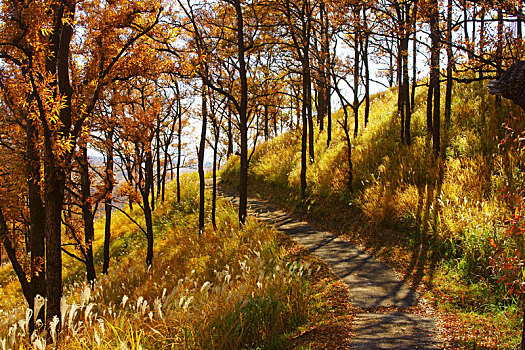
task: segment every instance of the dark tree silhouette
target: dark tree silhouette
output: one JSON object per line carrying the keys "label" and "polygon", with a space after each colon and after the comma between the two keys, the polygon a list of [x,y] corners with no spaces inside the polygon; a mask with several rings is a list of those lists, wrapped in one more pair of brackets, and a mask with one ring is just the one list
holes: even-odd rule
{"label": "dark tree silhouette", "polygon": [[525,91],[523,87],[525,86],[525,61],[517,61],[504,72],[499,79],[494,80],[489,83],[489,92],[495,95],[504,97],[511,100],[525,110]]}

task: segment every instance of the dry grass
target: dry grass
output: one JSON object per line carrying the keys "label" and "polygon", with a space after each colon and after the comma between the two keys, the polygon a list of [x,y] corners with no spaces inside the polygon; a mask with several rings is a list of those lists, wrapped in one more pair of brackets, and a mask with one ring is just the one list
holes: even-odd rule
{"label": "dry grass", "polygon": [[[481,319],[502,318],[498,315],[519,314],[517,304],[495,280],[491,274],[489,259],[495,253],[489,241],[503,236],[506,208],[499,195],[506,185],[524,188],[525,178],[519,155],[497,145],[502,133],[501,123],[523,123],[523,113],[504,100],[503,110],[495,111],[493,100],[482,83],[455,86],[451,128],[443,128],[443,156],[437,163],[432,157],[430,140],[426,135],[426,88],[418,88],[412,126],[413,143],[409,147],[400,143],[398,119],[395,107],[396,90],[384,92],[374,97],[368,126],[361,125],[358,137],[352,140],[354,179],[354,193],[349,193],[346,186],[348,166],[346,162],[346,146],[339,126],[334,132],[332,145],[326,149],[326,132],[316,134],[316,160],[307,170],[308,194],[303,201],[299,194],[299,159],[300,132],[291,132],[260,146],[253,158],[250,168],[252,193],[272,200],[327,229],[345,235],[348,240],[388,261],[410,282],[437,291],[435,305],[440,304],[441,291],[449,285],[460,285],[462,292],[451,289],[450,293],[466,293],[476,300],[475,306],[455,305],[455,314],[480,315]],[[519,340],[519,317],[509,316],[506,323],[499,323],[499,347],[512,348]],[[235,159],[226,165],[221,177],[227,185],[235,187],[238,165]],[[471,339],[460,346],[471,347],[478,341]],[[467,324],[477,317],[460,316]]]}
{"label": "dry grass", "polygon": [[[316,311],[318,301],[309,281],[310,269],[307,262],[290,256],[278,246],[279,234],[268,226],[249,220],[243,229],[239,229],[235,212],[230,204],[220,201],[217,220],[218,230],[207,229],[199,238],[196,228],[196,184],[189,179],[183,186],[183,201],[179,206],[173,199],[173,193],[169,192],[166,201],[155,210],[155,255],[153,267],[147,270],[143,261],[144,240],[138,230],[125,217],[117,215],[114,221],[112,256],[109,275],[99,277],[92,291],[85,283],[73,282],[66,287],[62,306],[61,333],[48,336],[44,331],[29,337],[27,328],[29,313],[15,315],[19,320],[2,320],[0,331],[0,349],[42,348],[58,342],[60,349],[198,349],[279,348],[287,346],[290,337],[301,325],[305,325]],[[66,279],[74,281],[77,269],[65,270]],[[97,232],[97,239],[101,239],[101,232]],[[133,213],[139,221],[139,213]],[[100,242],[96,242],[95,247],[100,247]]]}

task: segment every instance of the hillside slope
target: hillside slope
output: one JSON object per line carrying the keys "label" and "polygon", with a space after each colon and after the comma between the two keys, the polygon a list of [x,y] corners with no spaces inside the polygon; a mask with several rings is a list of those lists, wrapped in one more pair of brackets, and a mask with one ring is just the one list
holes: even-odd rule
{"label": "hillside slope", "polygon": [[[446,323],[453,325],[448,336],[460,347],[513,348],[519,344],[521,305],[491,273],[490,260],[494,253],[493,242],[504,236],[506,206],[501,200],[501,191],[508,185],[523,188],[523,171],[513,159],[517,155],[497,145],[504,133],[502,123],[520,123],[525,118],[510,118],[523,115],[520,109],[505,100],[501,111],[494,110],[494,99],[482,83],[456,85],[453,93],[452,124],[443,129],[443,158],[436,163],[431,154],[431,141],[426,132],[426,88],[418,88],[412,124],[413,141],[411,147],[400,143],[400,133],[396,107],[397,91],[393,89],[376,95],[372,98],[370,122],[366,128],[361,123],[358,138],[352,139],[353,193],[348,192],[347,146],[338,120],[332,144],[326,148],[326,132],[316,132],[315,161],[307,167],[307,198],[300,199],[300,130],[291,131],[257,147],[249,168],[251,194],[269,199],[333,232],[344,235],[346,239],[390,262],[405,279],[421,289],[427,290],[441,312]],[[232,158],[221,173],[223,185],[237,187],[238,159]],[[334,118],[341,120],[341,110]],[[521,243],[514,241],[507,244],[514,246]]]}
{"label": "hillside slope", "polygon": [[[65,256],[64,263],[65,296],[62,308],[62,331],[59,349],[208,349],[281,348],[293,343],[300,347],[305,341],[293,339],[308,328],[315,332],[316,324],[321,321],[334,326],[348,323],[352,316],[339,295],[345,295],[346,291],[323,263],[311,257],[282,234],[268,226],[251,219],[240,230],[235,209],[230,203],[219,200],[217,214],[217,230],[212,229],[208,211],[206,230],[199,236],[197,231],[198,209],[198,185],[196,174],[190,174],[181,185],[182,201],[177,203],[173,183],[168,186],[165,203],[158,203],[154,214],[155,254],[151,270],[144,267],[145,239],[143,233],[125,215],[116,215],[112,221],[111,263],[108,275],[99,276],[92,291],[86,283],[83,265]],[[0,299],[0,346],[19,349],[41,348],[52,341],[43,333],[30,342],[26,327],[28,318],[18,284],[9,264],[4,264],[0,269],[0,295],[13,297]],[[94,246],[97,273],[101,270],[104,221],[97,222]],[[144,225],[143,213],[138,207],[129,213],[139,224]]]}

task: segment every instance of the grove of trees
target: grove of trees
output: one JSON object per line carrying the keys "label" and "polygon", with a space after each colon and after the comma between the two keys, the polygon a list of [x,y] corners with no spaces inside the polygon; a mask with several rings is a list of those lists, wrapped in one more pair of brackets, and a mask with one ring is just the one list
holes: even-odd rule
{"label": "grove of trees", "polygon": [[[399,142],[411,146],[411,121],[416,85],[427,85],[427,128],[436,160],[442,155],[442,129],[451,122],[452,82],[463,83],[497,78],[524,54],[523,31],[524,12],[521,0],[449,0],[444,3],[433,0],[246,0],[184,1],[130,0],[1,0],[0,9],[0,254],[5,252],[16,273],[29,309],[38,295],[47,298],[47,308],[37,316],[47,325],[60,315],[60,301],[63,292],[62,253],[69,255],[85,264],[87,280],[93,284],[96,278],[92,246],[96,213],[103,208],[106,222],[103,273],[108,273],[110,266],[111,215],[125,204],[144,213],[145,227],[139,225],[146,241],[145,268],[154,264],[152,212],[156,202],[164,200],[165,183],[173,179],[177,181],[186,156],[197,159],[200,182],[200,221],[194,232],[202,233],[206,224],[204,203],[206,149],[213,150],[214,198],[216,183],[215,170],[223,157],[240,157],[239,224],[244,226],[247,211],[248,169],[256,144],[287,131],[301,132],[301,193],[304,198],[308,190],[306,171],[315,157],[314,141],[317,133],[326,133],[329,147],[333,127],[343,127],[348,157],[348,190],[352,192],[352,143],[358,132],[359,115],[364,115],[365,128],[369,120],[370,92],[374,86],[398,87]],[[338,125],[332,122],[332,112],[342,106],[344,117]],[[192,139],[184,133],[194,125],[201,133]],[[440,109],[442,90],[445,98],[444,111]],[[104,159],[97,164],[91,155]]]}

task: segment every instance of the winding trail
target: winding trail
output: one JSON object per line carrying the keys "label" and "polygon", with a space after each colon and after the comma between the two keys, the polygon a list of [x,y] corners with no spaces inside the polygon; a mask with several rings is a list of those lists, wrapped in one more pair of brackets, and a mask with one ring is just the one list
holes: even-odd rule
{"label": "winding trail", "polygon": [[[314,254],[327,262],[337,276],[349,286],[351,302],[359,310],[354,322],[353,331],[354,335],[350,343],[343,346],[352,349],[441,349],[442,345],[438,339],[435,321],[431,318],[408,313],[407,308],[417,305],[418,299],[416,292],[397,277],[390,268],[370,255],[328,232],[321,231],[304,222],[298,221],[288,214],[261,201],[248,198],[248,213],[260,220],[272,225],[306,247]],[[217,189],[220,196],[238,205],[238,195],[223,189]]]}

